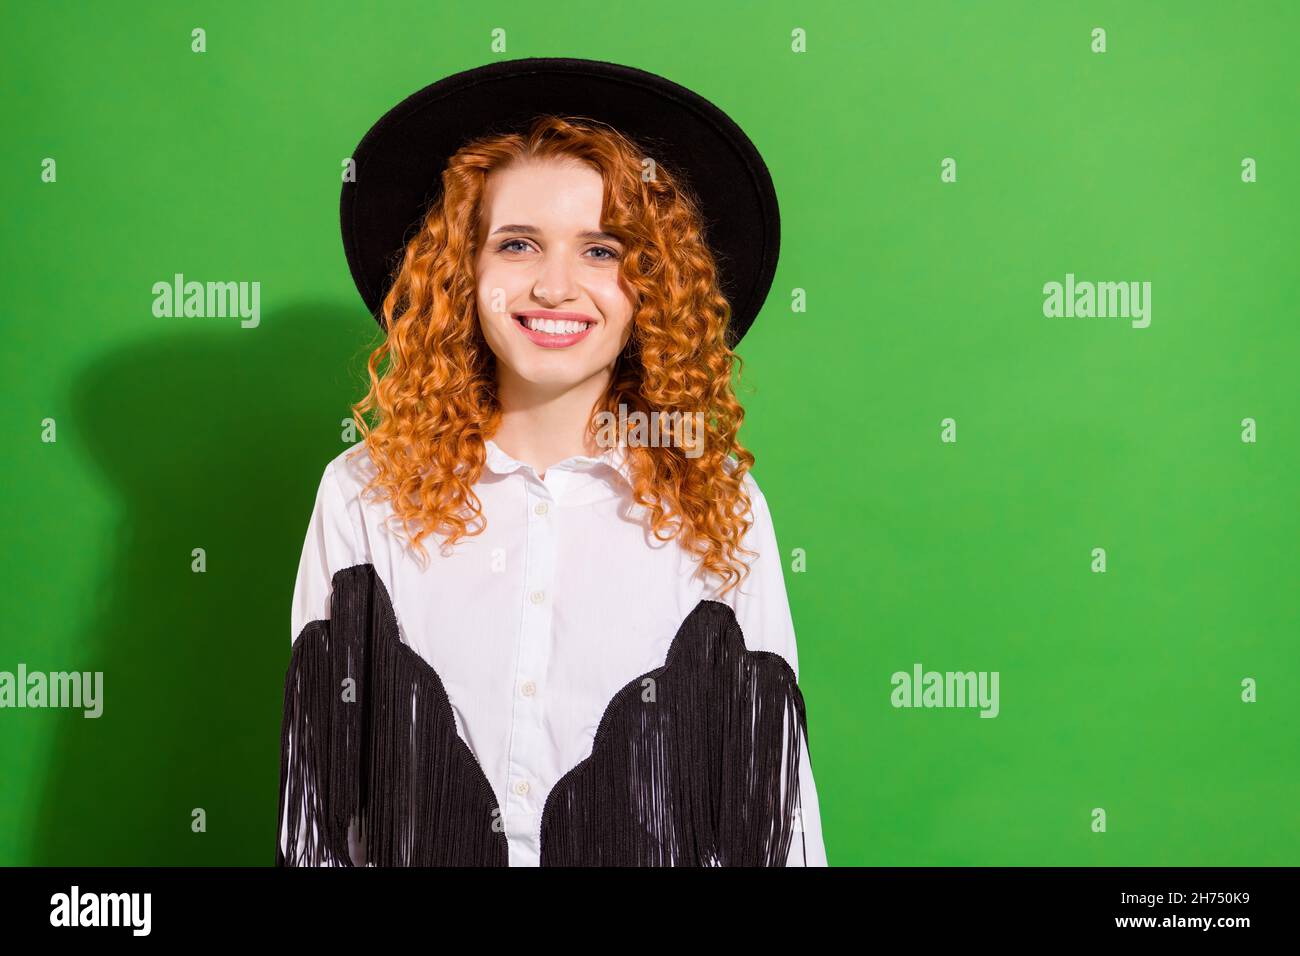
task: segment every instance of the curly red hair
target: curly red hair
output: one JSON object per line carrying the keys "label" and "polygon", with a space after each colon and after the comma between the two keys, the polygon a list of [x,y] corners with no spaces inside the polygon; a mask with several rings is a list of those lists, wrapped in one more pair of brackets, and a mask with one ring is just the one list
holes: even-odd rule
{"label": "curly red hair", "polygon": [[[377,471],[365,490],[379,489],[422,557],[428,559],[421,540],[434,531],[445,536],[444,548],[486,527],[474,487],[486,462],[485,442],[500,424],[495,359],[478,325],[475,268],[485,182],[490,172],[522,159],[573,157],[597,169],[605,180],[601,228],[618,235],[627,250],[620,264],[622,278],[637,295],[629,342],[617,360],[608,392],[592,413],[593,436],[599,412],[669,413],[669,421],[688,416],[703,424],[702,447],[627,445],[634,500],[647,510],[649,528],[660,541],[676,539],[699,560],[700,569],[721,579],[723,593],[740,584],[749,569],[737,558],[752,522],[751,502],[742,482],[756,459],[736,438],[745,413],[732,391],[732,374],[744,365],[725,339],[731,309],[719,286],[715,260],[706,243],[697,200],[670,170],[656,163],[654,176],[643,176],[644,150],[621,132],[589,119],[548,115],[539,117],[527,132],[485,136],[469,142],[449,159],[439,196],[412,237],[382,308],[386,339],[368,355],[369,393],[351,409]],[[378,412],[373,427],[365,415]]]}

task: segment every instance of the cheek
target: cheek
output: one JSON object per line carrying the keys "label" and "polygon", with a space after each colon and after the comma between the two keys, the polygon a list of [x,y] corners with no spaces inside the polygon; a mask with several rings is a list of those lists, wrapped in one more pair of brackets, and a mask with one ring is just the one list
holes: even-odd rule
{"label": "cheek", "polygon": [[477,298],[481,315],[485,318],[499,315],[509,310],[511,297],[515,294],[510,284],[509,272],[494,266],[490,260],[483,264],[476,273]]}
{"label": "cheek", "polygon": [[485,288],[480,288],[478,295],[478,310],[480,321],[486,325],[495,317],[493,307],[492,296],[489,289]]}
{"label": "cheek", "polygon": [[612,323],[620,325],[628,323],[633,312],[633,304],[628,291],[615,275],[593,290],[601,313]]}

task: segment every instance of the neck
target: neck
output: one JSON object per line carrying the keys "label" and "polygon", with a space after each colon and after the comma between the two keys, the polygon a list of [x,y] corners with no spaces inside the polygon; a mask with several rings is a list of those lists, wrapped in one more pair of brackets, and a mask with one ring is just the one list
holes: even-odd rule
{"label": "neck", "polygon": [[505,368],[500,368],[498,395],[501,407],[500,425],[491,437],[506,454],[533,467],[542,478],[552,464],[576,455],[597,456],[606,450],[598,446],[587,432],[597,403],[604,396],[611,380],[611,373],[608,369],[579,384],[562,388],[550,388],[522,380]]}

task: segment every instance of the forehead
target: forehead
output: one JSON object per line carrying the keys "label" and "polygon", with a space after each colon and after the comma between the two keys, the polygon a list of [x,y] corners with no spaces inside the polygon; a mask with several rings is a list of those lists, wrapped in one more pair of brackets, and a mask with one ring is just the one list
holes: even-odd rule
{"label": "forehead", "polygon": [[530,224],[543,228],[593,228],[599,225],[603,202],[603,179],[599,171],[571,157],[522,160],[492,171],[487,177],[484,198],[484,220],[490,230],[506,223]]}

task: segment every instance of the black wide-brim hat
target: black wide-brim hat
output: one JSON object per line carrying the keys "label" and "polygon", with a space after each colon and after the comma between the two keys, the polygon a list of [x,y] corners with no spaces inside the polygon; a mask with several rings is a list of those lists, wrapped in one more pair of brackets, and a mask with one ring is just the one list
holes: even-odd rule
{"label": "black wide-brim hat", "polygon": [[355,181],[344,181],[341,200],[341,223],[344,248],[352,276],[368,309],[383,327],[382,302],[395,277],[406,244],[441,191],[441,175],[450,157],[467,141],[480,135],[524,131],[536,116],[546,113],[595,119],[631,137],[659,164],[686,182],[704,217],[705,239],[716,260],[721,290],[733,308],[727,337],[734,347],[753,323],[770,288],[778,260],[780,231],[778,203],[771,178],[761,155],[740,127],[723,110],[694,92],[653,73],[609,62],[564,58],[529,58],[499,62],[451,75],[407,97],[378,120],[354,150]]}

